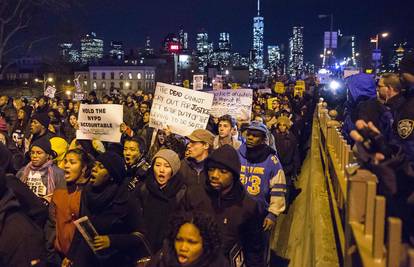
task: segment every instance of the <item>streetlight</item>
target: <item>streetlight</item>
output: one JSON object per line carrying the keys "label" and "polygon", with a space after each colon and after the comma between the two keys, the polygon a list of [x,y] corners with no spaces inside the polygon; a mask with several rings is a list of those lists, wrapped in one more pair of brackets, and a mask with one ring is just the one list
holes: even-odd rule
{"label": "streetlight", "polygon": [[376,38],[375,39],[371,39],[371,42],[376,44],[376,50],[380,49],[379,48],[379,40],[380,36],[382,38],[386,38],[390,35],[389,34],[388,32],[383,32],[385,33],[380,33],[376,34]]}
{"label": "streetlight", "polygon": [[53,82],[53,78],[52,77],[48,77],[47,80],[50,84],[51,83]]}

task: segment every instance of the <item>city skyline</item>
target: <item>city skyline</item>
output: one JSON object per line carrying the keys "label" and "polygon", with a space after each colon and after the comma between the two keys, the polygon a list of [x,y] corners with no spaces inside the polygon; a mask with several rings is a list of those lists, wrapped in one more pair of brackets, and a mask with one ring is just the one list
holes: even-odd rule
{"label": "city skyline", "polygon": [[[220,32],[229,32],[232,37],[232,46],[234,51],[246,53],[251,49],[252,32],[251,30],[252,18],[257,15],[257,0],[241,2],[231,0],[219,3],[214,1],[207,3],[199,1],[193,1],[185,0],[179,3],[171,3],[167,1],[156,1],[152,3],[142,3],[138,5],[133,0],[123,0],[116,3],[105,0],[98,6],[93,6],[94,0],[90,5],[84,4],[83,13],[72,10],[67,12],[72,21],[66,23],[64,27],[71,28],[71,32],[78,35],[93,31],[107,41],[118,40],[123,42],[125,48],[144,47],[146,35],[150,36],[154,48],[159,48],[163,38],[170,32],[177,32],[182,28],[188,33],[189,44],[194,50],[195,37],[198,30],[203,28],[209,33],[210,39],[217,46]],[[262,15],[266,21],[266,27],[264,37],[264,47],[270,44],[288,44],[292,26],[305,26],[305,60],[315,60],[322,49],[323,43],[323,32],[329,29],[329,21],[325,19],[318,19],[317,14],[333,12],[334,16],[334,29],[339,28],[346,35],[355,35],[358,42],[369,42],[369,38],[377,32],[386,30],[391,32],[392,43],[406,39],[410,40],[414,34],[410,34],[413,30],[406,26],[414,19],[408,15],[406,9],[398,10],[392,6],[386,9],[380,6],[381,0],[377,6],[371,6],[366,3],[360,3],[357,10],[349,7],[358,1],[351,0],[346,4],[336,2],[334,7],[330,7],[324,0],[313,3],[298,3],[304,1],[289,1],[276,3],[268,0],[262,1]],[[388,12],[394,13],[399,10],[398,16],[392,19],[384,15]],[[154,10],[150,18],[144,10]],[[391,46],[391,41],[387,40],[383,45]],[[353,14],[351,21],[346,14]],[[138,13],[133,12],[137,9],[142,11]],[[45,21],[54,21],[50,18]],[[355,26],[361,24],[360,28]]]}

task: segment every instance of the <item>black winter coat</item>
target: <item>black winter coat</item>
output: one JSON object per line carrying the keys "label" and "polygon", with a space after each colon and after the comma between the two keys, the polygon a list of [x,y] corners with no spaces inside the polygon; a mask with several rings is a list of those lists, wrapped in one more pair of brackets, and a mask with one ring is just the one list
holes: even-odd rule
{"label": "black winter coat", "polygon": [[1,199],[0,197],[0,266],[15,267],[30,267],[32,261],[40,260],[39,264],[34,266],[41,267],[45,266],[45,249],[42,230],[20,210],[20,204],[9,189]]}
{"label": "black winter coat", "polygon": [[135,190],[141,211],[143,215],[147,237],[151,244],[153,253],[161,249],[163,241],[166,236],[169,219],[172,214],[178,209],[178,204],[180,200],[184,195],[188,187],[176,176],[172,177],[164,188],[160,188],[154,177],[152,169],[151,169],[144,183]]}
{"label": "black winter coat", "polygon": [[[179,175],[183,181],[187,186],[195,186],[204,187],[207,177],[204,167],[201,171],[197,171],[194,165],[197,164],[191,159],[185,159],[181,160],[181,166],[179,171]],[[198,163],[204,165],[204,161],[203,163]]]}
{"label": "black winter coat", "polygon": [[113,267],[134,266],[137,259],[146,254],[140,238],[132,233],[143,231],[143,223],[134,199],[128,191],[126,185],[119,185],[113,184],[107,185],[103,192],[98,196],[95,194],[91,194],[92,186],[87,186],[82,194],[80,216],[88,216],[91,222],[96,229],[99,235],[108,235],[110,239],[110,247],[94,254],[78,231],[76,232],[67,257],[74,262],[74,266],[79,267],[88,266]]}
{"label": "black winter coat", "polygon": [[224,257],[228,258],[228,254],[235,244],[242,246],[245,259],[248,267],[264,267],[264,236],[262,228],[263,217],[260,214],[257,203],[248,195],[240,181],[238,179],[229,193],[223,196],[207,184],[204,188],[196,187],[190,187],[181,204],[183,209],[187,211],[191,211],[195,210],[207,213],[213,217],[218,225],[222,236]]}
{"label": "black winter coat", "polygon": [[284,134],[279,132],[276,129],[273,133],[275,140],[276,149],[284,171],[287,177],[291,177],[296,176],[297,172],[300,167],[300,160],[297,140],[294,134],[290,132]]}

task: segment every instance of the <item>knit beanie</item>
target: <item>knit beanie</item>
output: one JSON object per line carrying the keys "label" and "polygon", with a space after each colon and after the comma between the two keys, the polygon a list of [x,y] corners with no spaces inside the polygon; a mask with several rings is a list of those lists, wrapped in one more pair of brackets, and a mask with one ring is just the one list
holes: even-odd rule
{"label": "knit beanie", "polygon": [[47,113],[36,113],[32,116],[32,120],[36,120],[43,126],[44,126],[47,130],[50,122],[50,119]]}
{"label": "knit beanie", "polygon": [[238,153],[231,145],[226,144],[213,151],[206,160],[207,169],[212,168],[225,169],[232,172],[234,180],[240,180],[240,175],[241,165]]}
{"label": "knit beanie", "polygon": [[54,159],[57,155],[56,152],[52,150],[51,145],[51,144],[50,140],[46,137],[42,137],[34,141],[30,147],[30,151],[34,146],[41,148],[46,154],[51,155]]}
{"label": "knit beanie", "polygon": [[168,149],[160,149],[162,150],[158,151],[152,159],[152,163],[154,163],[156,158],[162,158],[168,162],[172,169],[172,176],[173,176],[178,173],[179,170],[181,166],[181,163],[178,154],[172,150]]}
{"label": "knit beanie", "polygon": [[123,159],[116,153],[112,151],[106,151],[98,156],[95,161],[101,162],[108,171],[110,175],[115,181],[118,184],[122,182],[126,176],[126,171]]}

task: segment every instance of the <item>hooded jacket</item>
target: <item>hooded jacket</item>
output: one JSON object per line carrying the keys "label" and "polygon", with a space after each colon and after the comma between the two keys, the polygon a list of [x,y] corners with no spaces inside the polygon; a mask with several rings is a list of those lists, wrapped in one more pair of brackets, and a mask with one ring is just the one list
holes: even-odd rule
{"label": "hooded jacket", "polygon": [[229,192],[223,195],[212,187],[208,179],[206,181],[204,187],[189,187],[185,196],[181,204],[181,209],[188,211],[201,211],[213,217],[218,225],[221,233],[223,244],[223,252],[226,258],[234,246],[241,246],[246,260],[247,266],[252,267],[264,267],[264,238],[262,228],[262,219],[257,202],[256,202],[248,195],[240,181],[239,174],[240,163],[237,157],[237,152],[229,145],[225,145],[217,150],[207,159],[207,163],[219,164],[232,172],[234,181],[233,185]]}

